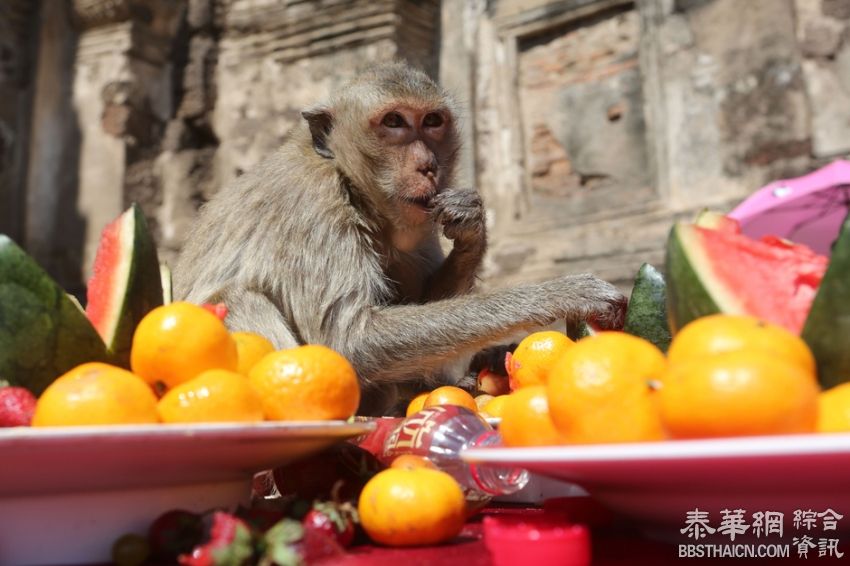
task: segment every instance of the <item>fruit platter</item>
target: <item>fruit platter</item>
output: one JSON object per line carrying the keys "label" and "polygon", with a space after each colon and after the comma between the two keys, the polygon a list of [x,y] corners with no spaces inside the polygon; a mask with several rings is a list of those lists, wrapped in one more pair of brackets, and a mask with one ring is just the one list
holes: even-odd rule
{"label": "fruit platter", "polygon": [[[227,329],[227,304],[198,305],[172,300],[170,271],[159,260],[140,208],[133,206],[104,230],[84,308],[67,294],[18,245],[0,236],[0,563],[55,564],[277,564],[344,563],[352,545],[361,549],[461,548],[471,522],[488,549],[526,530],[529,541],[572,536],[581,547],[579,564],[589,563],[589,536],[581,515],[546,510],[544,520],[521,523],[479,517],[488,509],[527,491],[523,504],[541,510],[545,499],[593,499],[657,539],[681,542],[692,534],[682,524],[691,511],[718,517],[733,510],[780,513],[788,524],[803,511],[830,518],[837,534],[848,531],[850,504],[850,358],[845,342],[850,328],[850,222],[845,222],[826,257],[804,245],[770,235],[750,238],[733,217],[708,211],[671,227],[664,266],[643,265],[636,275],[623,328],[601,330],[591,321],[570,322],[564,329],[541,329],[494,353],[474,369],[476,387],[439,386],[411,397],[402,416],[359,418],[360,386],[354,367],[340,354],[318,343],[278,351],[264,336]],[[528,489],[542,480],[548,489],[528,498]],[[42,532],[57,533],[50,545],[42,544]]]}

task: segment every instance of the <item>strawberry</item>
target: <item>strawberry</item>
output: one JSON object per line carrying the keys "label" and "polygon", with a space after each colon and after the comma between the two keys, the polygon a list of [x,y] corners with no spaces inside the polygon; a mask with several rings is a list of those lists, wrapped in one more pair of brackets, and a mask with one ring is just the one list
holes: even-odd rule
{"label": "strawberry", "polygon": [[338,504],[331,502],[316,502],[301,522],[307,532],[312,531],[320,532],[332,539],[343,548],[350,546],[354,538],[355,530],[355,522],[357,522],[357,511],[350,503]]}
{"label": "strawberry", "polygon": [[209,538],[205,543],[195,547],[190,554],[183,554],[178,557],[178,563],[183,566],[240,566],[249,562],[254,553],[253,536],[249,527],[240,519],[228,513],[217,511],[212,514],[212,524],[209,530]]}
{"label": "strawberry", "polygon": [[30,426],[36,405],[36,399],[30,391],[21,387],[8,386],[0,388],[0,427]]}

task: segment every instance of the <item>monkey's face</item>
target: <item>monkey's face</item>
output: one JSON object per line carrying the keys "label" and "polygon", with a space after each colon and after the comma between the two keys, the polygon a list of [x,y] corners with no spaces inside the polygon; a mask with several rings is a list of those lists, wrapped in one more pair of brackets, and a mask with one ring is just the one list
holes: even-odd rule
{"label": "monkey's face", "polygon": [[417,225],[430,221],[433,199],[447,185],[450,168],[446,166],[453,157],[455,140],[451,114],[445,107],[431,108],[419,106],[398,104],[383,108],[370,117],[369,126],[382,153],[381,159],[385,162],[383,178],[380,184],[388,199],[394,203],[399,218],[404,224]]}

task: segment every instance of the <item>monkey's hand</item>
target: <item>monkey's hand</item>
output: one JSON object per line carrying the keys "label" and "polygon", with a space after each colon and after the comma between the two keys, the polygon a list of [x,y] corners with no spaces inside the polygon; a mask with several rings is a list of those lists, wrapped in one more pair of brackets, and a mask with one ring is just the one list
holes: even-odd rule
{"label": "monkey's hand", "polygon": [[589,321],[604,330],[613,329],[622,329],[624,321],[627,302],[627,298],[613,285],[590,274],[583,274],[563,277],[554,281],[556,285],[561,287],[560,297],[568,322]]}
{"label": "monkey's hand", "polygon": [[482,247],[486,245],[485,213],[482,200],[477,192],[471,189],[446,189],[435,197],[433,203],[433,213],[435,218],[443,227],[443,232],[446,238],[453,240],[456,246],[471,247]]}

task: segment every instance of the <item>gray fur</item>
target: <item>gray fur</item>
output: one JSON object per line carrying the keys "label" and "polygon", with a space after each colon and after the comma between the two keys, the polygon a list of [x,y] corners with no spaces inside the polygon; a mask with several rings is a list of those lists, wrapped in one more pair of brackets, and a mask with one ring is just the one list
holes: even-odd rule
{"label": "gray fur", "polygon": [[[230,312],[226,322],[232,330],[255,331],[270,338],[278,348],[318,342],[339,351],[353,363],[364,387],[360,414],[381,413],[395,401],[397,387],[431,386],[447,378],[440,372],[454,360],[523,331],[561,319],[593,318],[604,327],[621,324],[625,299],[614,287],[587,274],[482,294],[470,294],[486,245],[483,206],[477,192],[448,189],[458,147],[454,127],[433,153],[440,169],[430,220],[423,225],[407,226],[399,211],[397,178],[403,167],[369,130],[368,119],[378,108],[400,101],[446,109],[453,103],[423,74],[398,64],[371,70],[340,91],[325,105],[309,112],[326,112],[333,123],[325,139],[315,139],[327,129],[300,124],[282,147],[204,205],[175,270],[175,297],[193,302],[225,302]],[[438,228],[455,243],[447,259],[439,249]]]}

